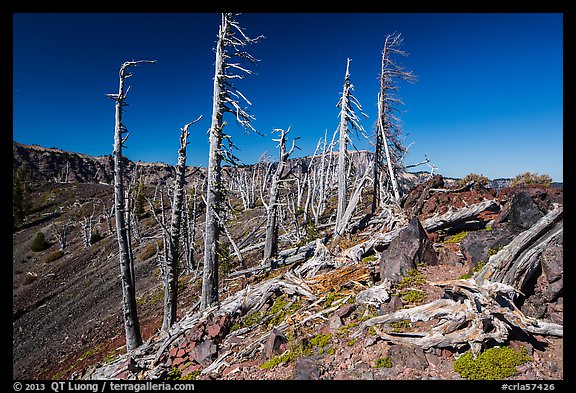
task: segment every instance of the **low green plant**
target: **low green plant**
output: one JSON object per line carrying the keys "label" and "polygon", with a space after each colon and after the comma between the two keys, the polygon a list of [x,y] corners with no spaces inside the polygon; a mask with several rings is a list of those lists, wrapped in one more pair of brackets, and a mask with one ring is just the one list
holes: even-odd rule
{"label": "low green plant", "polygon": [[476,268],[475,266],[472,270],[472,273],[476,273],[481,270],[483,269],[486,264],[487,263],[483,260],[482,260],[477,263]]}
{"label": "low green plant", "polygon": [[90,243],[91,245],[94,244],[102,239],[103,239],[103,237],[100,233],[98,229],[96,227],[92,233],[91,237],[90,238]]}
{"label": "low green plant", "polygon": [[350,329],[355,327],[359,325],[361,321],[357,321],[343,326],[339,328],[337,333],[336,333],[338,337],[344,337],[348,335]]}
{"label": "low green plant", "polygon": [[318,334],[310,340],[311,345],[314,347],[319,347],[323,348],[324,347],[329,343],[333,335],[329,334]]}
{"label": "low green plant", "polygon": [[529,172],[525,172],[518,175],[510,181],[510,187],[525,185],[540,185],[544,187],[550,187],[552,183],[550,176],[544,174],[540,175],[536,173]]}
{"label": "low green plant", "polygon": [[352,346],[356,343],[357,339],[355,338],[353,339],[352,339],[347,342],[347,346]]}
{"label": "low green plant", "polygon": [[189,373],[185,376],[180,377],[179,379],[182,380],[196,380],[199,375],[201,374],[201,370],[197,370]]}
{"label": "low green plant", "polygon": [[503,247],[502,245],[497,248],[489,248],[488,251],[488,257],[495,255],[503,249]]}
{"label": "low green plant", "polygon": [[404,276],[400,279],[398,283],[394,284],[396,289],[402,289],[411,286],[422,285],[425,281],[423,276],[421,272],[417,268],[413,268],[408,270]]}
{"label": "low green plant", "polygon": [[399,321],[389,322],[388,324],[391,328],[391,332],[400,333],[404,332],[410,329],[411,328],[410,324],[410,320],[397,320]]}
{"label": "low green plant", "polygon": [[30,249],[35,252],[40,252],[46,250],[51,245],[46,241],[44,233],[40,232],[38,232],[36,236],[32,242]]}
{"label": "low green plant", "polygon": [[415,289],[411,289],[409,290],[401,291],[400,294],[401,298],[405,301],[411,303],[422,303],[426,297],[426,295],[425,291]]}
{"label": "low green plant", "polygon": [[490,184],[490,180],[485,176],[481,174],[479,175],[474,173],[470,173],[461,179],[457,181],[457,187],[461,187],[465,186],[468,182],[473,181],[475,182],[474,187],[485,187],[489,185]]}
{"label": "low green plant", "polygon": [[331,306],[336,299],[337,294],[334,292],[330,292],[326,297],[326,299],[324,303],[324,308],[328,308],[331,307]]}
{"label": "low green plant", "polygon": [[452,243],[459,243],[471,232],[469,231],[463,231],[459,233],[451,236],[446,239],[443,243],[445,244]]}
{"label": "low green plant", "polygon": [[470,274],[466,273],[465,273],[461,275],[457,278],[460,279],[468,279],[470,278]]}
{"label": "low green plant", "polygon": [[382,358],[377,358],[375,362],[374,368],[391,368],[392,366],[392,362],[390,357],[387,356]]}
{"label": "low green plant", "polygon": [[517,373],[516,367],[533,360],[523,347],[518,351],[510,347],[494,347],[486,350],[478,354],[476,358],[469,350],[453,362],[453,369],[457,372],[464,378],[474,380],[501,380],[512,376]]}
{"label": "low green plant", "polygon": [[375,254],[367,256],[363,258],[362,258],[361,262],[363,263],[367,263],[372,262],[377,260],[378,258]]}

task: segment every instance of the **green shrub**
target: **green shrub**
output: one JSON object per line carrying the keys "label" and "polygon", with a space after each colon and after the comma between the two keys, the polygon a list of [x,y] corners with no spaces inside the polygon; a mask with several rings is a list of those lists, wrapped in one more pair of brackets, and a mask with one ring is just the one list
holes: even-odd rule
{"label": "green shrub", "polygon": [[544,174],[540,175],[536,173],[525,172],[518,175],[510,181],[510,187],[520,186],[525,185],[539,185],[545,187],[550,187],[552,183],[550,176]]}
{"label": "green shrub", "polygon": [[392,367],[392,363],[391,358],[386,356],[386,357],[381,358],[377,358],[375,362],[374,368],[390,368]]}
{"label": "green shrub", "polygon": [[489,179],[485,176],[483,175],[479,175],[474,173],[470,173],[463,178],[457,181],[457,183],[458,187],[462,187],[466,185],[468,182],[473,181],[475,182],[474,187],[487,187],[490,183]]}
{"label": "green shrub", "polygon": [[64,256],[64,251],[60,250],[59,250],[49,253],[45,258],[45,262],[47,263],[52,262]]}
{"label": "green shrub", "polygon": [[90,243],[91,245],[94,244],[102,239],[103,239],[103,237],[100,233],[98,229],[94,229],[90,238]]}
{"label": "green shrub", "polygon": [[31,245],[31,250],[35,252],[40,252],[46,250],[51,245],[46,241],[45,236],[42,232],[38,232]]}
{"label": "green shrub", "polygon": [[482,352],[475,358],[469,350],[452,363],[455,371],[459,373],[461,377],[473,380],[499,380],[513,376],[517,371],[516,367],[532,360],[525,348],[517,351],[509,347],[493,347]]}

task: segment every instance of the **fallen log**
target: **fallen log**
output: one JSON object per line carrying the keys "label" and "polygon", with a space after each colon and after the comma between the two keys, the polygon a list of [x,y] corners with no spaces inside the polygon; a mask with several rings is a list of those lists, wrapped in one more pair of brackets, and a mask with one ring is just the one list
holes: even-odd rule
{"label": "fallen log", "polygon": [[[459,225],[482,212],[489,209],[493,209],[498,207],[497,201],[491,200],[487,200],[458,210],[424,220],[421,224],[427,232],[432,232],[437,230]],[[372,251],[378,248],[386,248],[390,243],[406,225],[385,233],[376,233],[368,240],[358,244],[344,251],[344,256],[356,263],[360,262],[362,258]]]}
{"label": "fallen log", "polygon": [[[507,340],[510,332],[514,329],[519,329],[532,334],[563,336],[563,326],[538,320],[524,315],[513,303],[513,299],[519,292],[509,285],[485,281],[478,285],[473,279],[438,282],[433,284],[444,288],[444,298],[419,306],[407,309],[401,309],[392,313],[372,318],[362,323],[351,338],[360,338],[368,328],[373,326],[379,337],[385,340],[401,343],[407,343],[420,346],[424,349],[450,347],[458,349],[469,347],[475,355],[492,340],[502,344]],[[407,333],[396,333],[377,328],[378,325],[386,325],[399,320],[408,320],[412,323],[437,320],[436,324],[427,331],[411,331]]]}
{"label": "fallen log", "polygon": [[422,226],[429,232],[431,232],[453,226],[476,216],[486,210],[498,209],[499,205],[495,200],[488,200],[459,209],[453,212],[448,212],[440,216],[428,218],[422,222]]}
{"label": "fallen log", "polygon": [[490,257],[487,264],[473,277],[479,285],[486,280],[510,285],[521,291],[527,282],[540,265],[540,254],[547,248],[562,242],[563,232],[563,207],[558,205],[537,222],[534,226],[515,237],[512,241],[496,254]]}

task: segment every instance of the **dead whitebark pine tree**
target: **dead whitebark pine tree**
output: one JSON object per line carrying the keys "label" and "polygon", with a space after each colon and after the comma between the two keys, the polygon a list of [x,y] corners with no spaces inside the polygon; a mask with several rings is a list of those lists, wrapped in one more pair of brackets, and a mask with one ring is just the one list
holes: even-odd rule
{"label": "dead whitebark pine tree", "polygon": [[263,260],[263,264],[267,264],[272,267],[273,257],[277,254],[278,232],[278,208],[278,195],[280,183],[288,176],[285,172],[286,164],[288,159],[295,149],[295,143],[298,138],[293,139],[290,150],[286,149],[287,134],[291,131],[289,127],[286,131],[282,129],[274,129],[273,132],[279,132],[281,136],[273,141],[278,142],[279,154],[279,161],[271,180],[269,200],[265,205],[267,217],[266,233]]}
{"label": "dead whitebark pine tree", "polygon": [[226,158],[227,152],[223,147],[223,139],[227,139],[231,143],[228,135],[223,132],[224,124],[223,117],[226,112],[233,113],[238,123],[246,130],[251,129],[255,131],[251,124],[252,116],[240,106],[240,99],[251,105],[244,95],[231,84],[233,79],[243,79],[246,74],[251,74],[251,71],[241,66],[239,62],[233,62],[233,58],[253,63],[257,60],[243,49],[248,44],[257,42],[262,37],[248,38],[231,13],[224,13],[221,18],[216,48],[215,71],[213,83],[213,106],[211,124],[209,132],[209,154],[207,180],[206,215],[204,262],[204,267],[200,307],[201,311],[218,303],[218,244],[220,232],[219,223],[217,217],[221,209],[222,197],[222,185],[221,160]]}
{"label": "dead whitebark pine tree", "polygon": [[179,274],[178,270],[180,237],[184,197],[184,191],[186,164],[187,139],[189,135],[188,128],[193,124],[199,121],[202,115],[194,121],[185,125],[181,130],[180,141],[180,147],[178,151],[178,159],[176,167],[176,175],[173,188],[173,199],[171,213],[170,229],[163,228],[163,232],[165,236],[165,243],[167,246],[164,274],[164,310],[162,330],[167,330],[176,322],[177,310],[178,286],[178,278]]}
{"label": "dead whitebark pine tree", "polygon": [[[398,203],[401,197],[401,191],[398,184],[398,173],[403,170],[401,159],[408,149],[403,145],[398,106],[404,104],[396,94],[399,88],[398,81],[415,82],[416,78],[411,71],[407,71],[396,62],[395,57],[400,56],[407,56],[407,53],[400,49],[403,41],[400,34],[395,33],[386,36],[382,53],[380,83],[380,90],[378,96],[378,117],[376,127],[375,158],[373,176],[374,183],[372,207],[372,213],[376,212],[378,205],[383,202],[383,196],[386,179],[390,182],[392,198]],[[387,176],[380,172],[386,168]]]}
{"label": "dead whitebark pine tree", "polygon": [[338,180],[338,199],[335,229],[335,234],[340,235],[339,230],[343,229],[342,220],[346,210],[348,201],[347,194],[348,180],[347,175],[348,171],[347,158],[347,144],[350,139],[349,132],[353,129],[362,132],[364,131],[359,119],[354,110],[352,105],[356,106],[357,110],[363,115],[367,117],[357,99],[352,95],[353,87],[350,81],[350,74],[349,72],[350,60],[348,57],[342,95],[337,105],[340,109],[340,123],[338,128],[339,136],[338,170],[337,174]]}
{"label": "dead whitebark pine tree", "polygon": [[129,90],[124,87],[125,80],[133,75],[129,69],[143,63],[155,63],[155,60],[140,60],[138,61],[127,61],[121,65],[119,73],[119,88],[117,94],[107,94],[107,96],[115,101],[115,123],[114,146],[114,200],[117,238],[119,247],[119,260],[120,266],[123,306],[122,308],[126,339],[126,347],[128,351],[135,349],[141,345],[142,341],[137,312],[134,272],[134,264],[126,219],[127,213],[124,201],[123,166],[123,159],[122,150],[129,135],[128,131],[122,120],[123,107],[127,105],[126,98]]}

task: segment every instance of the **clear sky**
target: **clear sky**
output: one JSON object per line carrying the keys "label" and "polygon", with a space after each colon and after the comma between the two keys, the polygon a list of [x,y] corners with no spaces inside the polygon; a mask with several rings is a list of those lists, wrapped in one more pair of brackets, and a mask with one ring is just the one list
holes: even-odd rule
{"label": "clear sky", "polygon": [[[405,163],[420,162],[426,154],[444,176],[461,177],[474,171],[492,178],[511,177],[526,171],[549,174],[555,181],[563,181],[563,15],[558,13],[414,13],[404,14],[384,13],[244,14],[236,17],[249,36],[263,35],[268,38],[247,48],[260,62],[251,68],[256,73],[237,83],[239,89],[253,104],[249,111],[257,118],[253,126],[265,136],[245,133],[229,115],[226,130],[241,150],[236,154],[245,164],[255,163],[264,152],[278,157],[271,129],[291,127],[290,137],[300,137],[295,156],[310,155],[326,129],[330,136],[338,124],[338,101],[343,82],[347,57],[352,59],[350,71],[355,94],[369,117],[361,123],[371,133],[376,117],[381,53],[385,35],[398,31],[404,38],[404,50],[411,54],[400,62],[418,77],[416,84],[401,84],[399,93],[405,103],[402,117],[407,145],[413,142]],[[13,21],[13,140],[93,155],[111,154],[114,129],[114,102],[104,94],[118,92],[118,68],[126,60],[155,59],[158,63],[135,68],[124,121],[131,134],[125,153],[130,160],[176,164],[180,127],[203,114],[203,120],[192,126],[187,165],[206,165],[208,156],[208,131],[211,116],[215,42],[220,18],[218,13],[60,14],[15,13]],[[371,149],[369,144],[355,138],[357,148]]]}

